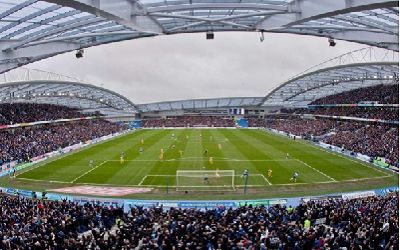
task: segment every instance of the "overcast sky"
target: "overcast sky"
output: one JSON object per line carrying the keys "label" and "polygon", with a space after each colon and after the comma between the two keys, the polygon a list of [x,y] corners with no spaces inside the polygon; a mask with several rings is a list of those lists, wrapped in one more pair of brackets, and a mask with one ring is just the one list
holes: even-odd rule
{"label": "overcast sky", "polygon": [[206,98],[260,96],[287,79],[317,64],[343,54],[367,46],[341,41],[337,41],[336,47],[328,47],[328,38],[319,38],[308,36],[266,33],[264,42],[259,42],[260,33],[223,32],[225,33],[215,33],[215,40],[205,40],[205,33],[195,34],[183,34],[140,39],[109,44],[86,49],[83,58],[75,59],[75,52],[68,53],[34,63],[26,67],[33,68],[59,73],[87,81],[95,85],[110,89],[127,97],[133,101],[145,103],[174,100]]}

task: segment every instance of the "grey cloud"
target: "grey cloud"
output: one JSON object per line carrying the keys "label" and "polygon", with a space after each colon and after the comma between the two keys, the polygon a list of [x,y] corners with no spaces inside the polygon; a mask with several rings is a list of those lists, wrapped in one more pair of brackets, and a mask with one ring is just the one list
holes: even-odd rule
{"label": "grey cloud", "polygon": [[366,46],[337,40],[336,48],[329,47],[327,39],[307,36],[265,33],[265,42],[259,43],[259,33],[242,33],[224,32],[215,34],[215,40],[205,40],[205,34],[183,34],[133,40],[99,46],[86,49],[83,59],[76,59],[73,53],[68,53],[31,64],[27,67],[50,71],[78,78],[115,91],[133,100],[138,100],[142,102],[153,102],[171,100],[240,96],[259,96],[290,77],[319,63],[348,52],[365,47]]}

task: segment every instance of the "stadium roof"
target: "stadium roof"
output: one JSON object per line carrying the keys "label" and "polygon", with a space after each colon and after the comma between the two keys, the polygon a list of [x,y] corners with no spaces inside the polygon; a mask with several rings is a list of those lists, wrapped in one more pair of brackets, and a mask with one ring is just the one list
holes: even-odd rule
{"label": "stadium roof", "polygon": [[262,97],[234,97],[232,98],[225,98],[205,99],[201,99],[185,100],[177,101],[161,102],[145,104],[141,104],[137,105],[140,112],[162,111],[177,110],[191,110],[196,109],[219,108],[240,107],[257,106],[261,104],[263,99]]}
{"label": "stadium roof", "polygon": [[157,35],[183,33],[225,31],[256,31],[307,35],[331,38],[386,48],[395,51],[399,51],[399,2],[384,0],[262,0],[114,0],[49,0],[45,1],[31,0],[0,0],[0,73],[23,65],[66,52],[102,44]]}
{"label": "stadium roof", "polygon": [[330,95],[379,84],[399,84],[399,53],[382,49],[370,47],[347,53],[317,65],[299,74],[288,79],[273,89],[264,97],[262,105],[284,105],[293,104],[299,102],[310,102],[323,97]]}
{"label": "stadium roof", "polygon": [[110,90],[83,82],[77,79],[53,73],[37,70],[18,68],[18,69],[4,73],[0,79],[6,83],[0,83],[0,103],[8,103],[27,102],[55,104],[72,107],[80,109],[94,109],[98,110],[107,109],[130,113],[137,113],[137,108],[130,100],[121,95]]}
{"label": "stadium roof", "polygon": [[337,66],[319,70],[291,79],[278,87],[264,98],[264,105],[278,105],[291,104],[304,101],[310,102],[323,97],[360,88],[383,84],[398,84],[398,77],[399,67],[398,63],[392,62],[377,62],[373,63],[363,63]]}

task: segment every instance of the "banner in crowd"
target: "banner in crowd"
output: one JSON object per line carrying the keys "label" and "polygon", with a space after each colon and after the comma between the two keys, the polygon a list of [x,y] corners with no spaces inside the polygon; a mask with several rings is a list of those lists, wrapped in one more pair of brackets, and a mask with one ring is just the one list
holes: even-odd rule
{"label": "banner in crowd", "polygon": [[12,161],[12,162],[4,164],[5,165],[0,166],[0,177],[5,175],[7,175],[2,173],[2,172],[8,170],[12,169],[11,170],[13,169],[11,168],[18,164],[18,161]]}
{"label": "banner in crowd", "polygon": [[343,107],[347,106],[352,107],[389,107],[399,107],[399,104],[388,104],[370,103],[360,103],[356,104],[321,104],[309,105],[309,107]]}
{"label": "banner in crowd", "polygon": [[218,207],[223,207],[234,208],[236,207],[236,203],[233,201],[182,201],[178,203],[179,207],[184,208],[188,208],[207,209],[212,209]]}
{"label": "banner in crowd", "polygon": [[276,200],[258,200],[240,201],[236,201],[235,203],[236,207],[244,206],[248,206],[250,205],[255,206],[259,206],[263,205],[265,206],[281,204],[286,204],[287,202],[287,200],[285,199],[280,199]]}
{"label": "banner in crowd", "polygon": [[352,199],[363,198],[377,195],[375,193],[375,191],[365,191],[363,192],[352,193],[342,194],[342,198],[345,199]]}
{"label": "banner in crowd", "polygon": [[303,114],[302,117],[305,118],[312,118],[319,117],[326,118],[330,118],[342,120],[352,120],[356,121],[373,122],[386,123],[395,124],[399,124],[399,121],[395,121],[376,119],[369,119],[356,117],[342,116],[333,116],[323,115],[307,114]]}

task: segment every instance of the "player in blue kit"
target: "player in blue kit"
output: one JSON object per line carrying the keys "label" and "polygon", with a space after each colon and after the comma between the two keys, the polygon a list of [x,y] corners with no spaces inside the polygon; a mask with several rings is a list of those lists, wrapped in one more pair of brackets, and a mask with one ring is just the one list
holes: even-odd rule
{"label": "player in blue kit", "polygon": [[296,171],[293,176],[290,180],[290,181],[294,180],[295,183],[297,180],[297,178],[299,175]]}

